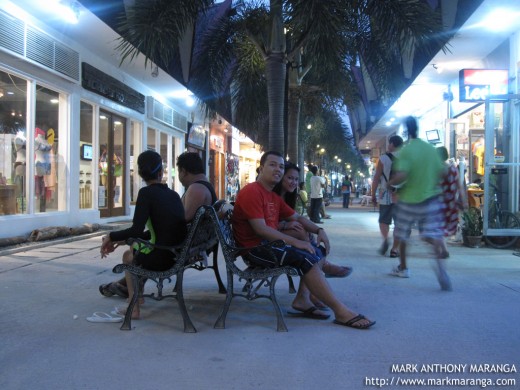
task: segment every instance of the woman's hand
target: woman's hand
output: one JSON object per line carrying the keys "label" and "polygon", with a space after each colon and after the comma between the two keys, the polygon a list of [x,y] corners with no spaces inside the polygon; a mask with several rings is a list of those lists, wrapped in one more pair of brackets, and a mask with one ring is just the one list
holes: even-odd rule
{"label": "woman's hand", "polygon": [[302,224],[297,221],[290,221],[285,224],[284,230],[294,230],[298,232],[301,232],[305,230]]}

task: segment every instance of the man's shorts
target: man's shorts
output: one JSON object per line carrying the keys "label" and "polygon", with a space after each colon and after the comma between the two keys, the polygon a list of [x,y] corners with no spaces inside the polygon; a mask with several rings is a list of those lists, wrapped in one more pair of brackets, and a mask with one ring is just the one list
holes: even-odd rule
{"label": "man's shorts", "polygon": [[137,254],[134,259],[135,264],[149,270],[154,271],[165,271],[172,267],[175,263],[175,258],[172,252],[168,250],[155,249],[148,253],[138,252],[133,252]]}
{"label": "man's shorts", "polygon": [[[282,266],[291,266],[297,269],[300,275],[304,275],[311,270],[311,268],[325,256],[325,249],[317,246],[313,243],[310,244],[315,248],[316,254],[312,254],[304,250],[287,245],[279,248],[270,248],[274,256],[274,258],[266,248],[256,248],[251,250],[248,254],[244,255],[244,259],[247,262],[265,267],[272,268],[279,264]],[[262,244],[266,244],[268,241],[262,241]]]}
{"label": "man's shorts", "polygon": [[424,238],[440,239],[443,237],[444,219],[443,206],[438,195],[420,203],[414,204],[399,202],[397,204],[395,216],[395,228],[394,233],[396,237],[401,240],[407,240],[411,234],[412,225],[416,222],[419,229],[420,236]]}
{"label": "man's shorts", "polygon": [[394,204],[390,204],[388,205],[380,205],[379,208],[379,218],[378,222],[381,223],[388,225],[391,225],[392,221],[394,217]]}

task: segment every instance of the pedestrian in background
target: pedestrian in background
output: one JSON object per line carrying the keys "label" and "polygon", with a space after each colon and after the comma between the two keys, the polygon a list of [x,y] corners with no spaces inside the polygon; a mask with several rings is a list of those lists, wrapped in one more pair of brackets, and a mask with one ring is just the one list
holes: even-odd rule
{"label": "pedestrian in background", "polygon": [[341,192],[342,192],[343,202],[343,208],[349,208],[351,192],[353,192],[353,186],[351,181],[349,177],[346,175],[342,183]]}
{"label": "pedestrian in background", "polygon": [[403,147],[396,162],[395,173],[388,183],[390,186],[402,184],[399,191],[396,216],[395,235],[400,241],[400,264],[392,270],[392,275],[405,278],[409,277],[406,254],[406,244],[411,234],[412,224],[417,223],[421,237],[427,242],[433,245],[435,255],[437,263],[437,277],[442,290],[448,291],[452,288],[450,279],[446,271],[443,230],[444,226],[444,217],[442,204],[440,182],[446,170],[434,146],[418,138],[418,127],[415,117],[406,117],[405,124],[408,131],[409,143]]}
{"label": "pedestrian in background", "polygon": [[[379,253],[384,256],[389,248],[389,243],[388,239],[390,228],[393,220],[395,224],[394,216],[395,210],[394,205],[397,200],[396,193],[396,189],[389,186],[388,183],[391,175],[393,163],[398,153],[398,149],[403,145],[403,140],[399,135],[391,136],[388,142],[388,152],[380,156],[373,179],[372,188],[372,201],[374,205],[379,204],[379,227],[383,242],[380,248]],[[394,233],[394,238],[390,252],[390,257],[395,258],[399,256],[399,242]]]}

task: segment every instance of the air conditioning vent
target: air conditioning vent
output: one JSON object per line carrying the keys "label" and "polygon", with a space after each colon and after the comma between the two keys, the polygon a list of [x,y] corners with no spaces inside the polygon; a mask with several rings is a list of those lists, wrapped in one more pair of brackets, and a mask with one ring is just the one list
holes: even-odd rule
{"label": "air conditioning vent", "polygon": [[57,41],[52,37],[31,26],[27,25],[22,21],[0,11],[0,47],[32,61],[42,66],[74,80],[79,82],[80,66],[79,53]]}
{"label": "air conditioning vent", "polygon": [[156,100],[152,97],[148,97],[147,101],[148,109],[148,117],[155,120],[181,131],[187,134],[187,117],[179,113],[172,108]]}
{"label": "air conditioning vent", "polygon": [[28,27],[27,30],[26,57],[47,67],[53,69],[54,62],[53,60],[54,48],[53,41],[50,37],[45,35],[38,31]]}
{"label": "air conditioning vent", "polygon": [[24,24],[22,21],[0,11],[0,47],[8,50],[22,56],[24,55]]}
{"label": "air conditioning vent", "polygon": [[55,42],[55,56],[54,69],[59,72],[72,78],[75,80],[79,80],[79,64],[80,62],[79,53],[58,42]]}

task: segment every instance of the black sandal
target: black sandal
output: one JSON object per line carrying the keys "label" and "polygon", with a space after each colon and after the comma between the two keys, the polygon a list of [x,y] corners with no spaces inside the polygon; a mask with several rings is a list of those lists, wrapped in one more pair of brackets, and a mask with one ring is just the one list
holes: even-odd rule
{"label": "black sandal", "polygon": [[99,286],[99,291],[101,294],[102,295],[106,297],[110,297],[114,295],[109,289],[110,283],[108,284],[104,284]]}

